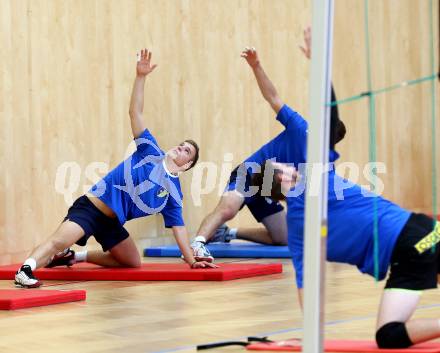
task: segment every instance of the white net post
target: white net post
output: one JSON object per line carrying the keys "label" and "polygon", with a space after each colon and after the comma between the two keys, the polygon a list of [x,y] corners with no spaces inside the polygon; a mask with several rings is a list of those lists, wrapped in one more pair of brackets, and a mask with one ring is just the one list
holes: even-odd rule
{"label": "white net post", "polygon": [[307,149],[307,180],[304,235],[304,318],[303,325],[304,331],[303,352],[312,353],[323,353],[323,338],[325,275],[326,246],[327,236],[327,200],[328,180],[325,172],[329,154],[330,108],[326,103],[330,101],[330,91],[333,24],[333,0],[313,0],[312,17],[312,51],[310,81],[310,116]]}

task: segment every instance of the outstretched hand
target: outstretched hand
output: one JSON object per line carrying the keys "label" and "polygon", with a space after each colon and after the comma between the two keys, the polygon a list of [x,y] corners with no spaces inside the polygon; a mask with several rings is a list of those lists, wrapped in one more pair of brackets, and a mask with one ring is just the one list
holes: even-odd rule
{"label": "outstretched hand", "polygon": [[145,76],[152,72],[157,66],[156,64],[152,65],[151,66],[151,61],[152,53],[146,49],[142,49],[140,53],[137,54],[138,56],[137,66],[136,71],[138,76]]}
{"label": "outstretched hand", "polygon": [[309,25],[303,32],[304,38],[304,45],[300,45],[300,48],[306,57],[306,58],[310,59],[311,57],[311,39],[312,41],[311,34],[311,29]]}
{"label": "outstretched hand", "polygon": [[259,65],[259,60],[258,55],[255,48],[253,47],[251,48],[247,47],[242,51],[241,56],[242,57],[243,57],[252,68],[254,68]]}
{"label": "outstretched hand", "polygon": [[192,269],[209,268],[218,268],[218,265],[204,261],[196,261],[198,262],[194,262],[191,266]]}

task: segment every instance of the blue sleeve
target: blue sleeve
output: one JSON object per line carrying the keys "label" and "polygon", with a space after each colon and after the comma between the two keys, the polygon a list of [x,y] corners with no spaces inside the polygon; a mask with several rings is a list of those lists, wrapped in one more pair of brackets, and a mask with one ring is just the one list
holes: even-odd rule
{"label": "blue sleeve", "polygon": [[166,228],[170,228],[174,226],[185,226],[182,213],[182,208],[174,199],[171,195],[169,196],[166,206],[162,209],[161,213],[163,217],[165,226]]}
{"label": "blue sleeve", "polygon": [[303,288],[303,252],[301,251],[293,251],[292,254],[293,265],[294,265],[296,276],[296,280],[297,288]]}
{"label": "blue sleeve", "polygon": [[306,131],[308,127],[307,121],[299,114],[290,108],[288,105],[284,104],[280,110],[277,115],[277,119],[280,123],[284,125],[286,129],[292,130],[293,129],[295,130]]}
{"label": "blue sleeve", "polygon": [[159,147],[156,140],[152,134],[150,133],[148,129],[145,129],[143,133],[137,138],[135,140],[136,145],[137,153],[140,153],[143,157],[148,156],[158,156],[163,154],[162,150]]}
{"label": "blue sleeve", "polygon": [[[295,209],[296,212],[294,217],[289,220],[289,215],[287,219],[288,225],[288,242],[296,275],[296,283],[298,288],[303,288],[303,269],[304,239],[302,235],[304,230],[304,217],[298,215],[298,210]],[[289,210],[293,210],[292,206]]]}

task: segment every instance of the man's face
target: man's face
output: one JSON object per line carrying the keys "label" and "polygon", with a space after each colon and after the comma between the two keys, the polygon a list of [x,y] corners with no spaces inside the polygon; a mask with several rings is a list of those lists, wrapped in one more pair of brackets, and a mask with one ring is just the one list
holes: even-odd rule
{"label": "man's face", "polygon": [[177,146],[174,147],[167,152],[167,155],[169,155],[177,166],[180,167],[184,165],[193,160],[196,154],[196,150],[194,146],[191,144],[187,142],[183,142]]}

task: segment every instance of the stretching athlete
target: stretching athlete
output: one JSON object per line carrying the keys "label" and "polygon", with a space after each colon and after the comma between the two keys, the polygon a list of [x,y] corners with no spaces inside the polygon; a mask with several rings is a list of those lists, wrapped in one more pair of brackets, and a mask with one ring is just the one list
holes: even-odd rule
{"label": "stretching athlete", "polygon": [[[328,223],[327,260],[355,265],[363,273],[374,275],[374,221],[373,217],[375,206],[377,211],[379,280],[384,279],[389,268],[390,272],[386,282],[377,316],[376,341],[380,348],[405,348],[414,344],[440,337],[440,319],[411,319],[419,301],[423,290],[437,288],[438,275],[440,271],[439,251],[440,233],[440,224],[427,215],[413,213],[337,175],[333,169],[328,172]],[[303,258],[305,198],[304,191],[304,179],[300,178],[296,185],[296,170],[284,164],[270,165],[275,170],[273,181],[278,187],[273,188],[272,198],[279,200],[287,196],[287,209],[288,239],[296,274],[300,305],[303,299]],[[254,175],[255,185],[261,185],[262,175]],[[295,186],[288,195],[289,183]],[[282,180],[284,185],[279,185]]]}
{"label": "stretching athlete", "polygon": [[[151,51],[141,50],[136,69],[136,76],[132,92],[129,112],[132,131],[137,147],[136,151],[126,160],[120,164],[89,190],[88,194],[79,197],[70,208],[62,223],[49,239],[35,249],[17,272],[15,276],[15,283],[19,286],[27,288],[38,288],[42,283],[32,274],[35,269],[46,266],[51,267],[63,265],[72,265],[77,262],[85,261],[103,266],[114,267],[141,267],[141,261],[139,253],[133,240],[123,226],[126,221],[160,212],[164,219],[165,227],[172,228],[173,234],[185,260],[191,268],[217,267],[207,262],[197,262],[190,247],[182,215],[182,195],[178,174],[192,168],[198,160],[199,148],[193,140],[186,140],[170,150],[165,154],[158,146],[157,142],[145,126],[143,118],[144,88],[146,76],[155,69],[156,65],[151,65]],[[75,243],[83,247],[92,234],[102,247],[103,251],[75,252],[69,248]]]}
{"label": "stretching athlete", "polygon": [[[275,158],[277,162],[291,163],[296,166],[305,162],[305,149],[299,141],[303,141],[306,135],[304,131],[286,123],[284,117],[283,104],[275,88],[265,73],[259,59],[255,49],[246,48],[240,55],[247,61],[253,72],[264,99],[270,104],[277,116],[277,120],[284,125],[285,130],[254,153],[243,162],[232,172],[224,193],[214,211],[205,217],[191,245],[194,250],[194,255],[196,259],[212,261],[213,258],[204,244],[211,241],[229,242],[233,238],[243,239],[265,244],[282,245],[287,245],[287,234],[286,215],[280,202],[271,199],[258,193],[251,195],[251,184],[252,174],[259,171],[259,166],[267,160]],[[233,218],[246,205],[258,223],[263,223],[264,227],[256,228],[249,228],[229,229],[224,223]],[[330,147],[333,151],[335,144],[342,140],[345,135],[345,126],[339,119],[337,106],[333,106],[331,114],[331,130]],[[311,38],[310,28],[304,31],[304,44],[301,48],[306,57],[310,59]],[[332,88],[332,101],[336,99]]]}
{"label": "stretching athlete", "polygon": [[[328,173],[328,224],[327,257],[328,261],[341,262],[357,266],[361,272],[374,275],[374,209],[377,213],[379,280],[384,279],[389,268],[390,272],[387,280],[378,312],[376,332],[376,340],[379,348],[405,348],[417,343],[440,337],[440,319],[411,319],[419,301],[423,290],[436,288],[440,269],[439,257],[440,253],[440,224],[427,215],[413,213],[335,174],[333,162],[339,157],[335,150],[330,150],[329,159],[331,169]],[[305,190],[305,178],[298,175],[294,166],[266,161],[260,165],[260,173],[254,173],[251,179],[251,184],[260,190],[265,189],[264,184],[269,180],[271,198],[278,201],[287,198],[287,215],[288,241],[294,263],[300,303],[302,307],[303,290],[303,261]],[[271,100],[277,102],[274,108],[278,110],[278,119],[286,126],[297,131],[297,139],[291,141],[293,147],[304,152],[303,159],[306,159],[307,132],[308,124],[301,116],[282,103],[281,98]],[[289,193],[285,192],[294,186]]]}

